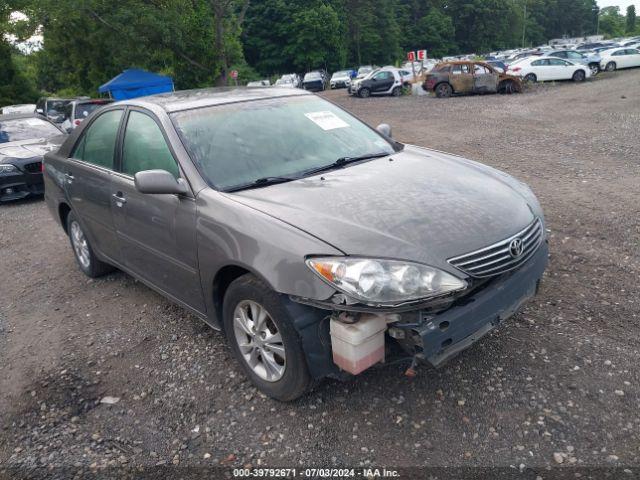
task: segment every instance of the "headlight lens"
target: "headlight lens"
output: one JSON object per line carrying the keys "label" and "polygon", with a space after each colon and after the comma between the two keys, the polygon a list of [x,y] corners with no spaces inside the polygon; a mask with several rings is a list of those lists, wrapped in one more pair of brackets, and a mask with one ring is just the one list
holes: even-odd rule
{"label": "headlight lens", "polygon": [[391,305],[411,301],[430,298],[465,289],[467,285],[465,281],[441,270],[425,265],[409,262],[392,260],[342,257],[315,257],[306,259],[307,266],[323,279],[342,292],[366,304],[381,305]]}
{"label": "headlight lens", "polygon": [[0,174],[5,173],[19,172],[18,171],[18,170],[14,165],[8,164],[0,164]]}

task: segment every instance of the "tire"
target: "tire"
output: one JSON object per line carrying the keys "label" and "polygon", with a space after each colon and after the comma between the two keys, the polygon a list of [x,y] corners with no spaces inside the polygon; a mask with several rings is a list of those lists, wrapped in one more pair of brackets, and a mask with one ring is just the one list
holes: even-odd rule
{"label": "tire", "polygon": [[582,70],[579,70],[575,71],[572,77],[572,80],[575,82],[581,82],[585,80],[586,75],[584,71]]}
{"label": "tire", "polygon": [[536,83],[537,81],[537,76],[531,72],[524,77],[524,81],[527,82],[532,83]]}
{"label": "tire", "polygon": [[447,98],[451,96],[452,92],[452,90],[451,86],[447,83],[441,83],[436,86],[434,90],[437,98]]}
{"label": "tire", "polygon": [[391,95],[395,97],[397,97],[401,96],[402,92],[402,91],[401,87],[395,87],[392,91]]}
{"label": "tire", "polygon": [[114,267],[98,259],[95,254],[83,230],[74,213],[70,212],[67,217],[67,231],[76,261],[81,271],[90,278],[96,278],[104,275],[114,270]]}
{"label": "tire", "polygon": [[358,93],[358,96],[361,98],[368,98],[370,95],[370,91],[369,89],[365,87],[366,88],[361,88]]}
{"label": "tire", "polygon": [[612,72],[616,70],[617,68],[617,66],[615,62],[611,61],[612,62],[607,63],[605,69],[608,72]]}
{"label": "tire", "polygon": [[508,80],[503,82],[499,85],[498,91],[503,94],[511,94],[516,93],[517,89],[515,84],[512,80]]}
{"label": "tire", "polygon": [[593,76],[597,75],[600,71],[600,69],[599,64],[595,63],[593,63],[589,65],[589,67],[591,71],[591,76]]}
{"label": "tire", "polygon": [[[282,303],[280,296],[252,274],[246,274],[232,282],[226,292],[223,303],[223,325],[230,348],[246,374],[257,388],[269,397],[283,402],[295,400],[309,390],[312,384],[301,342],[289,313]],[[252,318],[256,314],[255,320],[263,319],[258,327]],[[268,342],[269,337],[275,341]],[[256,362],[252,367],[251,362]]]}

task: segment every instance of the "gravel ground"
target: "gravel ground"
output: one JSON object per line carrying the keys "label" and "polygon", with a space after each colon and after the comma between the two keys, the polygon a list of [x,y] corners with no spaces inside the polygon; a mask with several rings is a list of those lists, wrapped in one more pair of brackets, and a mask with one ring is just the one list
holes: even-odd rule
{"label": "gravel ground", "polygon": [[[0,475],[68,477],[103,471],[119,477],[125,468],[165,466],[155,473],[173,477],[189,471],[180,466],[277,466],[500,467],[490,474],[519,472],[527,478],[557,478],[558,473],[594,478],[634,478],[640,470],[640,370],[638,366],[640,329],[640,158],[640,70],[603,75],[587,83],[536,86],[522,95],[461,97],[442,100],[426,97],[354,99],[339,90],[325,95],[372,124],[390,122],[396,139],[463,155],[501,169],[529,183],[539,196],[548,217],[552,258],[539,296],[503,327],[437,371],[423,366],[414,380],[403,377],[403,365],[388,365],[368,371],[347,383],[328,381],[294,404],[280,404],[259,394],[245,379],[221,336],[127,275],[117,272],[97,281],[85,278],[76,267],[66,238],[40,199],[0,207],[0,294]],[[488,473],[474,468],[447,472]]]}

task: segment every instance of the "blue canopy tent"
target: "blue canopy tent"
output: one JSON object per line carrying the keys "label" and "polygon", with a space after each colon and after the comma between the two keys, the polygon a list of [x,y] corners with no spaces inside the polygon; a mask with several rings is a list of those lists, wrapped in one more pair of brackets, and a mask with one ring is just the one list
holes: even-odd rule
{"label": "blue canopy tent", "polygon": [[173,80],[169,77],[160,75],[137,69],[127,69],[108,82],[99,87],[99,93],[109,93],[110,97],[116,100],[121,100],[134,98],[161,93],[170,92],[174,90]]}

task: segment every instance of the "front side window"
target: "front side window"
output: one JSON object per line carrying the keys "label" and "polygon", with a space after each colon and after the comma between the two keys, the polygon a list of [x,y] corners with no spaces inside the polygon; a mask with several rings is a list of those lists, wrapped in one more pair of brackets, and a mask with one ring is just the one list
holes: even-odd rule
{"label": "front side window", "polygon": [[474,67],[474,73],[477,75],[487,74],[492,73],[484,66],[479,64],[475,64]]}
{"label": "front side window", "polygon": [[455,74],[466,74],[470,73],[469,66],[468,64],[457,64],[453,66],[452,73]]}
{"label": "front side window", "polygon": [[393,78],[393,74],[390,72],[386,71],[384,72],[380,72],[374,76],[375,79],[380,80],[387,80]]}
{"label": "front side window", "polygon": [[113,169],[115,148],[118,131],[123,112],[122,110],[112,110],[101,115],[95,119],[84,133],[80,141],[76,146],[71,157],[96,165],[111,169]]}
{"label": "front side window", "polygon": [[122,172],[132,176],[141,171],[156,169],[166,170],[178,178],[180,177],[179,169],[173,156],[157,123],[149,116],[140,112],[132,111],[129,116],[124,138],[122,158]]}
{"label": "front side window", "polygon": [[210,185],[222,190],[237,188],[262,178],[281,176],[304,176],[305,172],[334,163],[339,158],[375,154],[391,154],[395,152],[391,144],[379,134],[337,106],[314,96],[297,96],[277,99],[270,99],[209,107],[174,113],[172,117],[178,131],[191,155]]}

